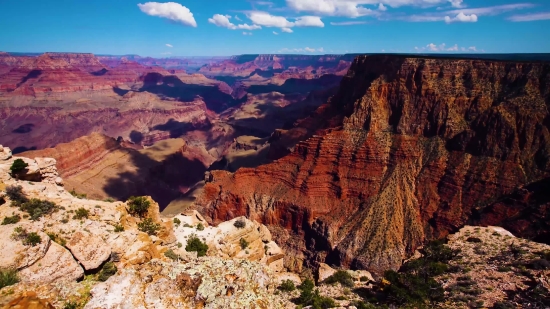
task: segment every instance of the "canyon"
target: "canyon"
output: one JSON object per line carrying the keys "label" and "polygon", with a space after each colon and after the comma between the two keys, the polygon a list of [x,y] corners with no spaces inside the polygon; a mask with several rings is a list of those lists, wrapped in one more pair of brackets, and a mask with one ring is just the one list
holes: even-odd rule
{"label": "canyon", "polygon": [[517,62],[396,56],[357,56],[335,95],[309,117],[295,123],[294,127],[279,131],[271,137],[291,147],[291,154],[279,156],[271,163],[254,168],[242,168],[233,173],[226,171],[214,171],[194,205],[212,224],[238,216],[246,216],[265,224],[294,258],[286,260],[288,268],[300,270],[303,265],[310,267],[323,263],[368,270],[380,274],[387,269],[397,269],[425,240],[442,238],[471,222],[483,225],[503,225],[514,233],[548,242],[548,199],[543,197],[550,173],[550,114],[550,64],[543,62]]}

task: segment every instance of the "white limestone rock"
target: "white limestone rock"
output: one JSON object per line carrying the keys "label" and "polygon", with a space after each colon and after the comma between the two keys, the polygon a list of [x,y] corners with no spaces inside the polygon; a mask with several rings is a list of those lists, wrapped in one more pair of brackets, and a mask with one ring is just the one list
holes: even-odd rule
{"label": "white limestone rock", "polygon": [[67,247],[78,261],[83,265],[86,270],[92,270],[97,268],[111,256],[111,248],[99,237],[83,231],[79,231],[72,235],[71,240],[67,243]]}

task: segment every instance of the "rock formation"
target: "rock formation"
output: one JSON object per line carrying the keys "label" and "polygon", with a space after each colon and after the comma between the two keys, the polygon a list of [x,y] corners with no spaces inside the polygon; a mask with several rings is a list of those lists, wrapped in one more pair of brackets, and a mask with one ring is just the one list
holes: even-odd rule
{"label": "rock formation", "polygon": [[[179,223],[173,218],[160,217],[159,205],[148,197],[144,198],[151,204],[142,217],[130,214],[130,207],[127,203],[90,200],[72,195],[61,186],[44,178],[23,181],[12,176],[3,167],[0,171],[0,195],[5,201],[0,208],[0,234],[0,270],[16,269],[19,282],[3,288],[0,294],[0,307],[5,308],[47,308],[62,307],[77,303],[86,308],[111,308],[121,306],[141,308],[167,308],[226,307],[232,304],[244,308],[283,308],[289,302],[273,294],[277,285],[276,272],[283,271],[284,252],[272,240],[269,230],[257,222],[241,218],[243,225],[235,226],[233,221],[211,228],[197,212],[178,216]],[[18,196],[3,191],[12,191],[19,186],[26,199],[43,204],[51,202],[55,205],[53,211],[39,212],[37,217],[28,217],[29,206],[18,206]],[[206,257],[197,257],[197,253],[184,251],[191,232],[195,233],[210,246]],[[16,159],[38,162],[55,162],[54,158],[37,158],[31,159],[5,155],[0,163],[0,167],[9,166]],[[155,230],[146,229],[142,226],[148,219]],[[9,148],[1,146],[2,154],[10,154]],[[53,163],[47,173],[58,173]],[[204,223],[205,228],[190,227],[198,223]],[[86,280],[81,280],[86,272]]]}
{"label": "rock formation", "polygon": [[[206,184],[203,195],[196,203],[199,210],[212,224],[242,216],[265,223],[296,260],[287,259],[287,267],[298,267],[303,262],[326,262],[379,272],[396,267],[427,239],[442,237],[475,219],[496,199],[511,193],[519,186],[550,177],[550,135],[548,122],[550,99],[550,65],[543,63],[418,58],[398,56],[361,56],[356,58],[340,86],[339,92],[315,115],[324,115],[324,119],[303,121],[303,131],[310,132],[311,126],[316,130],[308,141],[297,143],[292,153],[270,164],[253,169],[244,167],[233,174],[220,171],[212,172],[212,182]],[[501,210],[492,212],[491,224],[499,224],[514,215]],[[526,207],[519,204],[516,214]]]}

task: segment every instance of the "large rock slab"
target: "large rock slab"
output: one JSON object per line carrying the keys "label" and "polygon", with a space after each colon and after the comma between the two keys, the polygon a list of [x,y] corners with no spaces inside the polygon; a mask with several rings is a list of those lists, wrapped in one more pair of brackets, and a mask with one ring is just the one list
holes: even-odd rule
{"label": "large rock slab", "polygon": [[0,235],[2,235],[0,243],[0,268],[6,268],[21,269],[29,266],[45,256],[50,244],[50,239],[46,234],[39,232],[38,234],[41,238],[41,242],[35,246],[27,246],[23,245],[22,241],[14,239],[10,236],[12,234],[15,227],[21,225],[0,225]]}
{"label": "large rock slab", "polygon": [[4,161],[9,159],[12,157],[12,153],[10,149],[11,148],[5,147],[4,148],[1,144],[0,147],[0,161]]}
{"label": "large rock slab", "polygon": [[61,246],[54,242],[50,242],[50,246],[45,256],[29,267],[22,270],[18,273],[23,283],[44,284],[57,281],[73,281],[81,278],[84,274],[82,267],[76,262],[70,252]]}
{"label": "large rock slab", "polygon": [[71,251],[75,258],[83,265],[86,270],[92,270],[97,268],[110,257],[111,249],[101,238],[86,232],[78,231],[80,232],[75,233],[71,239],[67,244],[67,248]]}

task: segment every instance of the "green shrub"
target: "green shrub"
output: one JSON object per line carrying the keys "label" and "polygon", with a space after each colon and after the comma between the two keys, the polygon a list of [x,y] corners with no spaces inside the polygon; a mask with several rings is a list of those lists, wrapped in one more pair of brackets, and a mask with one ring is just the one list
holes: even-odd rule
{"label": "green shrub", "polygon": [[314,282],[310,279],[305,279],[297,288],[301,290],[313,290],[313,289],[315,286]]}
{"label": "green shrub", "polygon": [[179,255],[175,253],[172,249],[170,249],[165,252],[164,253],[165,256],[173,260],[177,260],[181,257]]}
{"label": "green shrub", "polygon": [[21,159],[15,159],[10,168],[10,170],[12,174],[13,175],[17,174],[24,170],[28,167],[28,164]]}
{"label": "green shrub", "polygon": [[470,237],[466,239],[467,242],[476,243],[480,243],[483,241],[479,238],[475,237]]}
{"label": "green shrub", "polygon": [[138,230],[139,230],[146,233],[150,235],[156,235],[160,229],[161,228],[160,224],[156,223],[150,218],[146,218],[136,225],[138,225]]}
{"label": "green shrub", "polygon": [[508,272],[512,270],[513,269],[509,266],[500,266],[496,269],[500,272]]}
{"label": "green shrub", "polygon": [[332,275],[325,279],[323,282],[328,284],[332,284],[339,283],[343,286],[349,287],[353,287],[354,285],[354,281],[352,276],[346,271],[342,270],[338,270]]}
{"label": "green shrub", "polygon": [[63,309],[79,309],[81,307],[80,303],[71,301],[69,301],[65,303]]}
{"label": "green shrub", "polygon": [[5,188],[6,195],[11,201],[12,206],[19,206],[29,200],[23,191],[22,186],[18,186],[10,185]]}
{"label": "green shrub", "polygon": [[98,272],[97,280],[103,282],[107,281],[108,278],[116,274],[117,270],[117,269],[116,265],[112,262],[108,261],[110,262],[105,263],[99,273]]}
{"label": "green shrub", "polygon": [[321,296],[316,288],[314,291],[314,283],[309,279],[307,279],[298,287],[301,291],[300,296],[296,300],[296,304],[303,306],[311,306],[315,309],[326,309],[336,307],[336,303],[330,298]]}
{"label": "green shrub", "polygon": [[235,221],[233,225],[238,228],[240,229],[245,227],[246,226],[246,222],[244,220],[240,219],[239,219]]}
{"label": "green shrub", "polygon": [[199,231],[203,231],[205,228],[203,224],[202,223],[198,223],[197,227],[195,228]]}
{"label": "green shrub", "polygon": [[247,248],[249,244],[244,238],[241,238],[239,242],[241,247],[243,250]]}
{"label": "green shrub", "polygon": [[361,276],[360,279],[361,282],[367,282],[371,280],[366,276]]}
{"label": "green shrub", "polygon": [[0,269],[0,289],[1,289],[5,287],[13,285],[19,282],[19,278],[16,270],[14,269]]}
{"label": "green shrub", "polygon": [[494,303],[493,308],[494,309],[515,309],[516,307],[513,303],[505,301],[501,301]]}
{"label": "green shrub", "polygon": [[124,231],[124,227],[120,224],[116,224],[115,226],[114,224],[114,232],[122,232]]}
{"label": "green shrub", "polygon": [[147,214],[148,210],[150,206],[150,201],[145,197],[133,197],[133,196],[128,199],[127,203],[129,207],[129,211],[132,215],[136,215],[140,217],[142,217]]}
{"label": "green shrub", "polygon": [[199,238],[194,235],[191,235],[187,242],[187,244],[185,248],[186,251],[190,252],[195,251],[197,252],[197,256],[202,257],[200,256],[205,256],[207,251],[208,251],[208,245],[202,242]]}
{"label": "green shrub", "polygon": [[80,194],[76,192],[74,188],[72,188],[74,189],[68,192],[75,197],[80,198],[78,199],[83,199],[87,198],[87,194]]}
{"label": "green shrub", "polygon": [[34,221],[45,215],[52,213],[57,207],[55,203],[48,201],[34,198],[20,205],[20,210],[27,212],[30,216],[30,219]]}
{"label": "green shrub", "polygon": [[110,202],[111,203],[116,201],[114,199],[109,197],[110,198],[107,198],[103,201],[108,202]]}
{"label": "green shrub", "polygon": [[179,226],[181,224],[181,220],[178,218],[173,218],[173,221],[176,226]]}
{"label": "green shrub", "polygon": [[16,215],[9,217],[5,217],[3,220],[1,225],[5,225],[14,224],[18,223],[21,219],[22,218],[18,215]]}
{"label": "green shrub", "polygon": [[73,219],[80,220],[84,218],[88,218],[90,213],[89,210],[88,210],[84,208],[78,208],[76,211],[74,217],[73,215]]}
{"label": "green shrub", "polygon": [[53,241],[64,247],[66,244],[66,240],[60,237],[58,234],[54,233],[46,233],[52,241]]}
{"label": "green shrub", "polygon": [[287,280],[289,279],[285,280],[279,285],[278,289],[282,291],[289,292],[294,291],[296,288],[294,282],[291,280]]}
{"label": "green shrub", "polygon": [[35,232],[31,232],[30,234],[29,232],[23,240],[23,244],[33,246],[33,247],[39,244],[42,240],[40,236],[36,233]]}

